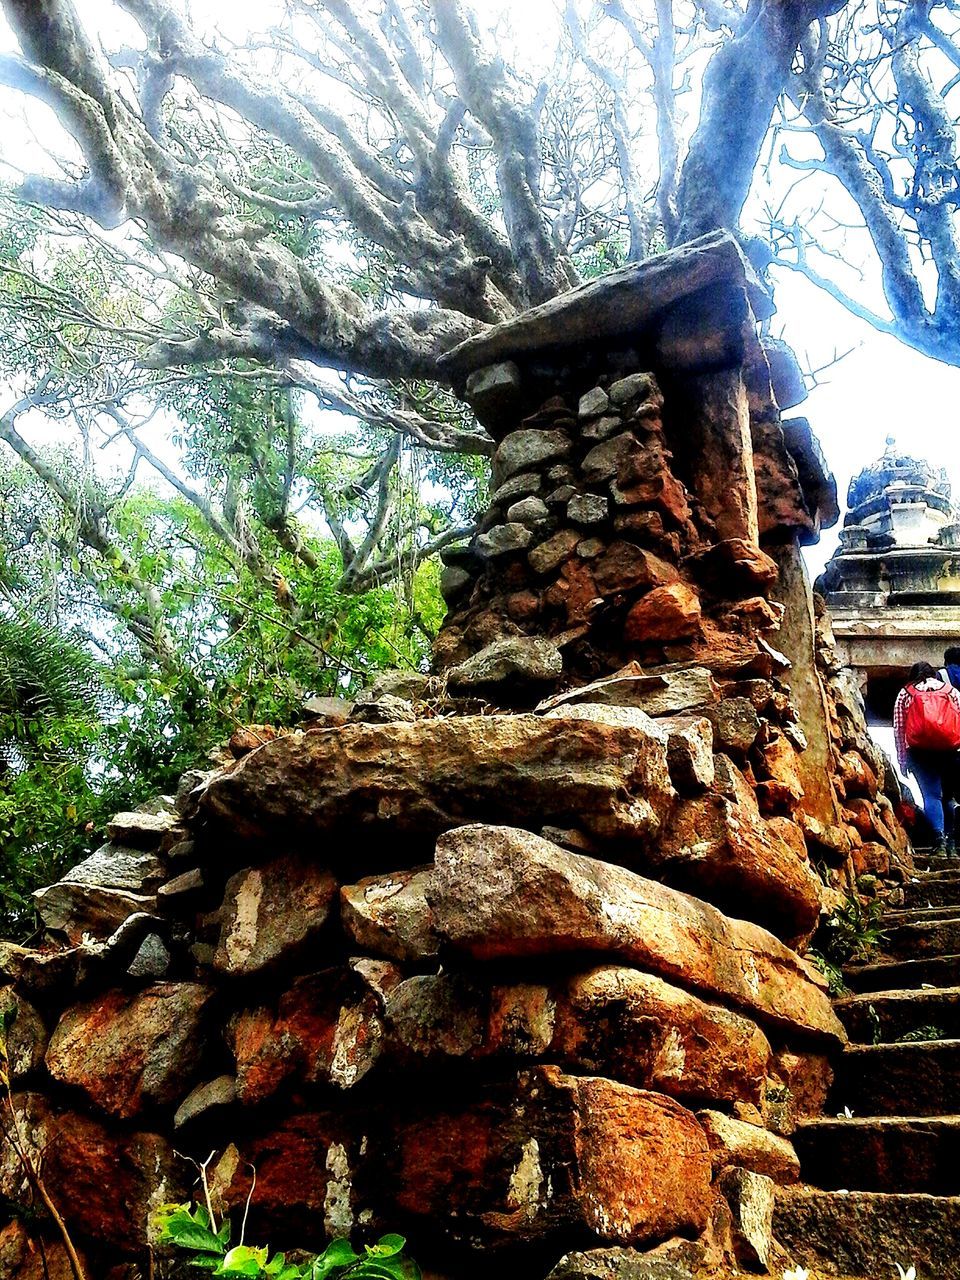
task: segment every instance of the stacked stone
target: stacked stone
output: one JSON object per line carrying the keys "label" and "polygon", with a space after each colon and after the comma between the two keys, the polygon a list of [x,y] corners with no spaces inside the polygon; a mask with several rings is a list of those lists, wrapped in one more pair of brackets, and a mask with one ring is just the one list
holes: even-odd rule
{"label": "stacked stone", "polygon": [[443,586],[456,619],[444,628],[437,660],[447,663],[504,634],[565,636],[567,645],[596,629],[602,638],[599,645],[580,645],[581,673],[616,667],[626,651],[684,641],[699,630],[700,602],[677,568],[682,555],[698,542],[685,490],[672,474],[661,418],[662,398],[652,374],[636,373],[588,391],[572,409],[562,396],[554,396],[501,440],[493,459],[491,506],[467,552],[450,555]]}
{"label": "stacked stone", "polygon": [[838,660],[828,613],[821,598],[817,596],[817,665],[829,694],[830,720],[830,748],[834,763],[834,783],[840,806],[840,822],[836,828],[820,831],[814,823],[808,834],[825,862],[844,871],[852,887],[864,887],[864,877],[904,879],[913,869],[909,841],[895,811],[901,796],[900,782],[890,762],[874,743],[866,729],[864,705],[855,674]]}
{"label": "stacked stone", "polygon": [[[730,759],[713,753],[709,717],[653,719],[634,707],[562,703],[546,714],[432,715],[414,701],[413,719],[339,724],[280,736],[203,778],[188,775],[176,803],[116,818],[107,845],[39,898],[49,929],[46,947],[0,949],[6,1005],[16,1007],[10,1049],[16,1111],[49,1191],[96,1276],[123,1276],[118,1261],[142,1255],[149,1209],[190,1192],[190,1158],[226,1151],[212,1175],[222,1201],[241,1209],[257,1170],[247,1236],[279,1247],[321,1246],[327,1235],[407,1230],[415,1256],[467,1276],[494,1251],[542,1276],[573,1247],[666,1248],[671,1267],[693,1265],[711,1239],[732,1247],[736,1213],[772,1208],[773,1185],[798,1176],[789,1136],[798,1116],[818,1109],[830,1077],[825,1058],[844,1038],[817,974],[785,943],[749,918],[781,918],[785,937],[811,922],[766,869],[751,887],[739,860],[756,827],[758,855],[775,844]],[[692,824],[698,826],[704,898],[669,887],[661,875]],[[17,1221],[0,1231],[0,1258],[22,1259],[3,1273],[20,1280],[42,1274]],[[15,1205],[31,1195],[22,1167],[8,1143],[0,1163],[0,1192]],[[745,910],[728,917],[708,901],[738,883]],[[748,1229],[738,1248],[765,1256],[770,1240]],[[130,912],[117,926],[118,894]]]}
{"label": "stacked stone", "polygon": [[[279,1248],[321,1246],[328,1235],[406,1231],[415,1257],[465,1279],[501,1258],[508,1273],[571,1279],[633,1273],[682,1280],[721,1251],[754,1268],[770,1263],[774,1185],[799,1176],[789,1137],[799,1116],[820,1111],[830,1082],[829,1057],[845,1040],[818,972],[801,955],[832,892],[811,864],[836,845],[830,878],[853,877],[844,815],[883,809],[844,749],[861,733],[815,665],[812,602],[797,568],[799,536],[816,536],[828,483],[808,448],[806,487],[786,442],[765,358],[756,343],[740,251],[722,236],[626,271],[508,332],[471,340],[527,354],[476,365],[467,390],[497,440],[491,510],[470,546],[447,560],[448,619],[436,645],[439,674],[386,680],[350,708],[319,699],[313,729],[277,735],[261,726],[234,743],[238,759],[184,783],[176,802],[116,820],[107,846],[38,898],[47,933],[41,950],[0,947],[6,1001],[15,1005],[13,1075],[24,1135],[43,1156],[44,1181],[99,1276],[143,1247],[149,1205],[188,1194],[191,1168],[173,1150],[200,1160],[225,1150],[213,1177],[221,1200],[241,1210],[256,1172],[247,1238]],[[24,1227],[13,1222],[0,1238],[15,1280],[33,1280]],[[9,1143],[0,1166],[0,1194],[16,1204],[30,1193]],[[570,336],[590,331],[582,358],[569,355]],[[661,290],[654,307],[632,271]]]}

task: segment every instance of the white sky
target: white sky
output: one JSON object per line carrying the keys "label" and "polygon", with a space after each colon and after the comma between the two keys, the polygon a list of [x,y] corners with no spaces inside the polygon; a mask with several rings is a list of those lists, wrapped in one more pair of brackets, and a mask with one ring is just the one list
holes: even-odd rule
{"label": "white sky", "polygon": [[[804,405],[791,412],[808,415],[836,474],[842,503],[850,476],[881,453],[886,435],[894,434],[901,446],[948,469],[960,498],[960,438],[957,406],[960,399],[960,371],[919,355],[848,315],[839,305],[794,275],[777,272],[777,314],[773,325],[795,349],[802,363],[813,368],[828,362],[835,351],[856,350],[829,371]],[[505,43],[503,24],[509,23],[519,58],[536,73],[548,74],[557,21],[558,0],[474,0],[474,8],[485,24],[500,26],[496,41]],[[37,134],[46,142],[53,126],[46,109],[31,105],[25,112],[22,98],[0,91],[0,123],[4,129],[0,160],[29,167],[37,160]],[[268,27],[275,0],[192,0],[188,7],[193,17],[240,36],[245,29]],[[98,26],[112,42],[136,35],[137,27],[107,0],[85,0],[78,6],[85,19]],[[836,544],[836,531],[832,531],[807,555],[815,575]],[[875,267],[866,282],[867,299],[876,306],[877,276]],[[0,50],[15,46],[0,18]]]}

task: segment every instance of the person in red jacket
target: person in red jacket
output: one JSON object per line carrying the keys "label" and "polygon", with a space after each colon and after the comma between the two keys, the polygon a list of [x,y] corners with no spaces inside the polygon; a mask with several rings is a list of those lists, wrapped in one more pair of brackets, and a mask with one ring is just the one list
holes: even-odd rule
{"label": "person in red jacket", "polygon": [[[957,766],[957,753],[960,748],[960,694],[930,663],[920,662],[912,668],[908,682],[898,695],[894,708],[893,725],[898,762],[903,773],[912,772],[921,793],[924,813],[934,833],[934,851],[942,853],[948,849],[945,827],[945,805],[951,794]],[[949,848],[953,852],[955,842],[951,833]]]}

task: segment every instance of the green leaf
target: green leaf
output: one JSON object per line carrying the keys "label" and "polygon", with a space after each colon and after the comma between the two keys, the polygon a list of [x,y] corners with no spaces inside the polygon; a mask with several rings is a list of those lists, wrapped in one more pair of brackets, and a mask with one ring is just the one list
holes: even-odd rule
{"label": "green leaf", "polygon": [[371,1246],[366,1246],[366,1253],[373,1257],[389,1257],[401,1253],[406,1244],[406,1238],[398,1234],[391,1233],[382,1236],[376,1244]]}
{"label": "green leaf", "polygon": [[255,1248],[245,1245],[239,1245],[229,1250],[215,1274],[238,1280],[260,1277],[267,1262],[268,1252],[267,1247]]}
{"label": "green leaf", "polygon": [[355,1251],[348,1240],[338,1238],[331,1242],[323,1253],[314,1260],[309,1276],[309,1280],[326,1280],[337,1272],[351,1266],[358,1261],[359,1256]]}
{"label": "green leaf", "polygon": [[204,1206],[197,1206],[193,1209],[186,1205],[168,1205],[160,1208],[154,1216],[153,1225],[158,1242],[210,1254],[223,1255],[226,1244],[210,1230],[209,1217]]}

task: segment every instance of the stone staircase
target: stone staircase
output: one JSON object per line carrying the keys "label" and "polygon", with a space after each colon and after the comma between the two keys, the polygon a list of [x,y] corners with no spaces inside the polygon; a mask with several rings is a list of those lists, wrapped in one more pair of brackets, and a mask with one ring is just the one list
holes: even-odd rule
{"label": "stone staircase", "polygon": [[958,1280],[960,1276],[960,860],[917,854],[917,876],[904,886],[902,903],[884,913],[885,949],[881,959],[845,969],[845,980],[852,993],[835,1004],[852,1040],[838,1065],[826,1116],[802,1123],[793,1139],[801,1162],[802,1185],[779,1192],[774,1231],[785,1250],[815,1274],[897,1280],[897,1264],[916,1267],[917,1280]]}

